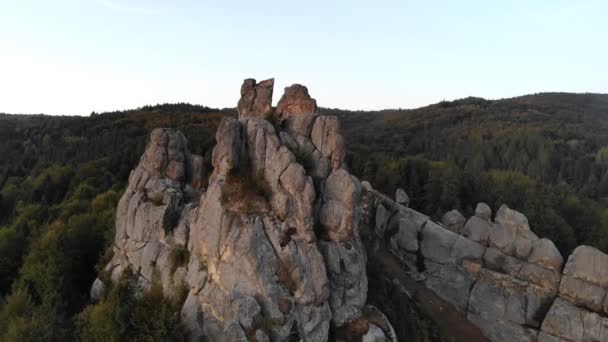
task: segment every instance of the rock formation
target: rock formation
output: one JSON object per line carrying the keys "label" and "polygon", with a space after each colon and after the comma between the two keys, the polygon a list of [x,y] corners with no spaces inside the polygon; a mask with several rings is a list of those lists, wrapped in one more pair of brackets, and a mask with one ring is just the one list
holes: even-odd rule
{"label": "rock formation", "polygon": [[207,182],[202,157],[190,153],[184,135],[171,129],[154,129],[138,166],[131,173],[127,188],[117,207],[114,256],[105,268],[105,275],[93,283],[90,296],[95,300],[106,289],[106,279],[117,280],[127,268],[136,274],[143,289],[158,281],[168,297],[187,291],[181,314],[192,342],[203,338],[213,341],[320,341],[328,340],[397,341],[397,336],[383,312],[367,303],[368,281],[366,270],[367,260],[381,254],[397,260],[395,268],[401,277],[384,276],[406,296],[411,297],[403,279],[409,279],[442,300],[440,311],[455,310],[463,322],[476,326],[476,341],[484,336],[491,341],[608,341],[608,255],[588,246],[579,246],[565,262],[552,241],[535,235],[524,215],[502,204],[494,216],[489,205],[480,202],[468,220],[456,209],[446,213],[439,224],[408,206],[410,200],[404,190],[397,189],[394,200],[374,190],[372,185],[351,175],[344,164],[345,147],[337,117],[318,115],[316,104],[305,87],[297,84],[287,87],[274,113],[271,106],[273,79],[258,83],[250,78],[243,83],[238,108],[239,118],[225,118],[218,127],[212,157],[213,170]]}
{"label": "rock formation", "polygon": [[532,231],[524,215],[503,205],[499,208],[493,221],[490,207],[483,202],[478,205],[473,216],[467,220],[456,210],[446,213],[439,225],[423,214],[405,207],[378,192],[365,183],[363,197],[373,204],[368,209],[367,216],[375,218],[367,229],[371,229],[386,242],[393,255],[399,258],[414,277],[466,316],[490,341],[528,341],[549,342],[572,341],[608,341],[608,255],[588,246],[580,246],[572,254],[562,271],[564,260],[554,244],[548,239],[539,239]]}
{"label": "rock formation", "polygon": [[237,109],[239,117],[251,117],[264,118],[272,112],[272,99],[274,84],[274,79],[269,79],[256,83],[256,79],[245,79],[241,88],[241,97],[238,102]]}
{"label": "rock formation", "polygon": [[[128,268],[135,272],[143,288],[159,281],[166,295],[171,297],[185,288],[188,294],[183,305],[182,318],[193,342],[199,339],[241,341],[327,341],[331,330],[336,338],[355,335],[366,341],[396,341],[392,328],[380,311],[367,305],[366,252],[358,234],[361,184],[344,166],[344,147],[337,117],[317,115],[315,101],[301,84],[288,87],[280,101],[275,120],[271,105],[273,80],[259,82],[249,79],[244,81],[238,106],[239,118],[225,118],[218,128],[212,156],[213,169],[206,189],[202,189],[202,157],[189,153],[184,135],[174,130],[155,129],[138,166],[132,171],[127,190],[121,199],[117,210],[114,255],[104,270],[115,280]],[[91,293],[98,296],[105,286],[98,278]]]}

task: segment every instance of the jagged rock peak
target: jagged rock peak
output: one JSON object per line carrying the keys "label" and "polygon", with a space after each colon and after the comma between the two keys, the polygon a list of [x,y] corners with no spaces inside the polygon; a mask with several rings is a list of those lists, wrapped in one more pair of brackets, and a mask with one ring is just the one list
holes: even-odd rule
{"label": "jagged rock peak", "polygon": [[[247,78],[242,87],[238,106],[239,118],[224,118],[216,131],[216,143],[211,156],[213,168],[206,189],[202,188],[202,159],[189,153],[185,137],[175,130],[154,129],[140,163],[131,175],[128,188],[118,204],[114,256],[105,269],[115,281],[125,269],[132,269],[145,288],[158,279],[168,297],[184,286],[188,292],[181,315],[192,341],[205,340],[284,340],[328,341],[330,328],[340,332],[354,330],[364,339],[387,337],[385,341],[394,341],[394,333],[385,316],[367,306],[366,253],[359,234],[360,181],[344,168],[344,146],[338,118],[315,114],[316,104],[304,86],[289,86],[280,107],[289,109],[287,120],[270,122],[273,79],[261,82]],[[104,285],[99,279],[92,290],[94,296]],[[367,329],[357,330],[362,321]]]}
{"label": "jagged rock peak", "polygon": [[299,84],[294,84],[284,89],[284,94],[278,102],[276,112],[279,118],[285,118],[293,114],[302,114],[317,113],[317,105],[316,100],[309,95],[307,87]]}
{"label": "jagged rock peak", "polygon": [[272,111],[272,99],[274,84],[274,79],[271,78],[257,83],[255,79],[245,79],[241,87],[241,92],[240,90],[241,97],[238,102],[237,109],[239,117],[251,117],[266,118]]}

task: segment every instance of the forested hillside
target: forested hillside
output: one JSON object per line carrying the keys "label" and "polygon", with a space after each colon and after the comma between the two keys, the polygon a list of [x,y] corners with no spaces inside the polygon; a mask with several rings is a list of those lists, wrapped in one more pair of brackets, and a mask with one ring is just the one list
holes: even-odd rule
{"label": "forested hillside", "polygon": [[[29,340],[96,340],[113,333],[118,340],[126,340],[120,332],[137,331],[141,340],[175,333],[175,307],[153,296],[150,300],[164,310],[153,310],[158,316],[145,315],[148,297],[131,297],[132,279],[126,279],[108,292],[99,305],[87,306],[90,286],[97,274],[96,266],[107,261],[113,236],[114,212],[131,170],[136,166],[145,146],[148,133],[155,127],[176,127],[188,138],[190,152],[205,156],[208,171],[211,149],[215,142],[215,129],[223,115],[235,116],[234,109],[221,110],[185,104],[145,106],[137,110],[99,114],[83,117],[32,116],[0,114],[0,295],[4,299],[0,308],[0,341]],[[578,244],[589,244],[608,252],[608,95],[540,94],[511,99],[492,101],[474,98],[442,103],[414,110],[388,110],[376,112],[355,112],[321,108],[322,113],[340,115],[348,145],[348,162],[354,174],[370,182],[381,191],[392,193],[397,186],[406,189],[416,209],[436,217],[455,207],[469,215],[478,201],[485,201],[495,209],[503,202],[527,215],[532,228],[539,236],[552,238],[565,256]],[[122,317],[123,325],[118,327],[104,317]]]}
{"label": "forested hillside", "polygon": [[608,251],[608,214],[606,198],[608,194],[608,95],[548,93],[495,101],[473,98],[441,103],[414,110],[388,110],[376,112],[347,112],[340,110],[325,110],[341,117],[350,154],[349,162],[355,174],[369,181],[381,190],[390,193],[398,186],[406,188],[415,208],[436,217],[455,207],[471,215],[475,204],[483,200],[496,209],[503,202],[527,214],[533,228],[539,235],[553,239],[564,255],[568,255],[576,245],[589,244]]}

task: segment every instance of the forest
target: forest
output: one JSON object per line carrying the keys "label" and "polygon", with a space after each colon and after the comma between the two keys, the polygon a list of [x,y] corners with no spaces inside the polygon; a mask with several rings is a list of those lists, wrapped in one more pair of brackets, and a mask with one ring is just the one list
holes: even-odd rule
{"label": "forest", "polygon": [[[162,297],[162,292],[155,288],[144,294],[139,293],[134,278],[128,274],[106,291],[98,303],[89,303],[89,289],[101,266],[110,256],[114,233],[114,212],[131,170],[135,167],[145,147],[148,134],[155,127],[174,127],[186,134],[191,152],[204,156],[208,169],[217,125],[223,116],[235,116],[235,109],[217,109],[187,104],[165,104],[102,114],[92,113],[88,117],[0,114],[0,299],[0,341],[145,341],[168,340],[179,335],[179,302]],[[455,208],[470,216],[479,200],[486,202],[495,210],[503,203],[526,214],[536,235],[552,239],[565,257],[579,244],[588,244],[608,252],[608,95],[556,93],[491,101],[473,97],[411,110],[389,110],[370,112],[321,108],[320,113],[340,116],[347,145],[347,162],[353,173],[387,194],[392,194],[398,186],[404,188],[411,198],[411,206],[437,219],[445,212]]]}

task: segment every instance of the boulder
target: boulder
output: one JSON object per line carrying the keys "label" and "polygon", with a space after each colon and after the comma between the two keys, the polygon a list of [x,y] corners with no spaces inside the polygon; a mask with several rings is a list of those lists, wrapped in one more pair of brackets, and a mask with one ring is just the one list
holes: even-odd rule
{"label": "boulder", "polygon": [[401,188],[397,188],[395,195],[395,201],[400,204],[405,205],[403,206],[409,207],[410,200],[409,197],[405,191]]}
{"label": "boulder", "polygon": [[563,264],[563,258],[551,240],[543,238],[533,242],[532,249],[527,259],[529,263],[535,264],[548,269],[555,271],[560,272],[561,268]]}
{"label": "boulder", "polygon": [[511,225],[494,224],[490,226],[489,242],[489,246],[493,247],[507,254],[511,255],[515,255],[515,241],[517,236],[517,232],[515,227]]}
{"label": "boulder", "polygon": [[515,232],[525,231],[529,231],[530,229],[527,218],[521,213],[517,211],[511,209],[505,204],[500,206],[495,218],[495,222],[500,224],[506,228]]}
{"label": "boulder", "polygon": [[491,209],[488,204],[481,202],[477,204],[474,215],[484,220],[489,221],[491,220],[492,213]]}
{"label": "boulder", "polygon": [[97,302],[101,297],[103,293],[105,290],[105,284],[98,278],[96,278],[90,289],[90,297],[93,302]]}
{"label": "boulder", "polygon": [[487,221],[477,216],[472,216],[466,223],[462,232],[464,236],[483,245],[487,246],[490,233],[490,223]]}
{"label": "boulder", "polygon": [[454,209],[444,214],[442,218],[442,224],[452,231],[456,233],[461,233],[463,228],[466,221],[465,217],[457,210]]}
{"label": "boulder", "polygon": [[608,255],[607,255],[592,247],[583,245],[576,248],[570,256],[562,274],[586,281],[604,288],[608,287],[608,266]]}

